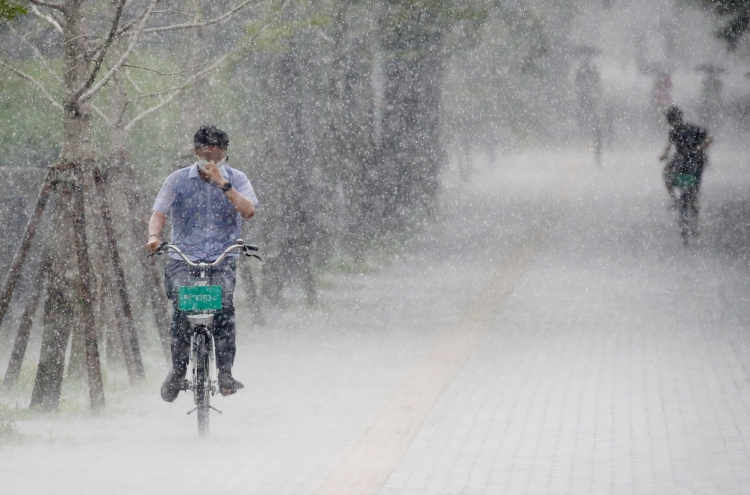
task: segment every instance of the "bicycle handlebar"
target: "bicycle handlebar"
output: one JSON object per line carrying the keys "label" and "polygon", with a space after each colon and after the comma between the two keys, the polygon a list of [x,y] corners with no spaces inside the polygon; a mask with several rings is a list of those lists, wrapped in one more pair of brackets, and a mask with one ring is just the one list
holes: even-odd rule
{"label": "bicycle handlebar", "polygon": [[191,261],[177,246],[164,242],[159,247],[155,254],[159,255],[171,250],[178,254],[188,265],[198,268],[206,268],[215,266],[222,262],[226,257],[227,255],[236,250],[241,250],[245,255],[254,257],[262,261],[260,257],[256,254],[252,254],[249,252],[256,252],[259,250],[257,246],[243,243],[245,242],[241,239],[237,239],[235,244],[229,247],[214,261],[210,263],[204,262],[203,261],[195,262]]}

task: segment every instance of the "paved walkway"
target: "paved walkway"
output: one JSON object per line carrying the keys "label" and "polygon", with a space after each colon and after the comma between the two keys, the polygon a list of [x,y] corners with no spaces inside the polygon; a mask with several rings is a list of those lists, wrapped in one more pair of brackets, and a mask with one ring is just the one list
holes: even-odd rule
{"label": "paved walkway", "polygon": [[[687,250],[680,247],[675,228],[648,186],[639,192],[624,163],[622,175],[605,171],[584,179],[580,194],[549,244],[532,265],[477,350],[443,396],[381,493],[572,493],[654,493],[750,493],[750,380],[748,354],[748,283],[746,266],[720,262],[706,242]],[[709,186],[704,200],[711,202]]]}
{"label": "paved walkway", "polygon": [[445,191],[446,218],[389,259],[384,253],[380,270],[327,276],[318,309],[289,308],[269,327],[242,331],[236,374],[249,386],[240,395],[215,401],[224,414],[212,416],[212,438],[198,440],[187,396],[170,405],[159,401],[156,390],[164,370],[156,360],[146,369],[152,379],[143,390],[110,390],[108,410],[99,418],[75,412],[80,392],[67,385],[67,408],[57,416],[18,419],[23,441],[0,446],[1,493],[141,494],[158,493],[359,494],[630,493],[639,494],[746,493],[750,484],[750,311],[747,261],[721,249],[718,215],[727,202],[738,199],[748,186],[735,184],[740,160],[727,154],[706,175],[703,239],[685,250],[659,184],[659,169],[649,155],[622,154],[608,159],[603,170],[591,170],[588,157],[548,153],[511,155],[502,166],[478,168],[471,184],[457,184]]}

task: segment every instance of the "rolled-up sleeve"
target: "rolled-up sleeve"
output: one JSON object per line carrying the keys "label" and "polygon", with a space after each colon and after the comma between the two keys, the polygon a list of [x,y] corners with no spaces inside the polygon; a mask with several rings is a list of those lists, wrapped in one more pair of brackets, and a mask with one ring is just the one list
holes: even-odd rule
{"label": "rolled-up sleeve", "polygon": [[152,208],[152,211],[158,211],[168,216],[170,215],[172,205],[175,199],[176,195],[174,187],[174,173],[166,179],[159,192]]}
{"label": "rolled-up sleeve", "polygon": [[244,197],[249,200],[253,202],[256,207],[259,205],[259,202],[255,192],[249,180],[245,174],[240,172],[232,179],[232,186]]}

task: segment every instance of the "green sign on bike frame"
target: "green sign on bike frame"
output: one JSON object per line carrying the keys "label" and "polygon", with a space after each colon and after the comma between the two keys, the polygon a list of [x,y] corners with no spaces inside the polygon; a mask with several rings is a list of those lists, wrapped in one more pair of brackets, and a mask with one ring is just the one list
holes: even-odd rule
{"label": "green sign on bike frame", "polygon": [[178,309],[184,311],[217,311],[222,309],[222,286],[217,285],[215,286],[180,286],[178,289]]}

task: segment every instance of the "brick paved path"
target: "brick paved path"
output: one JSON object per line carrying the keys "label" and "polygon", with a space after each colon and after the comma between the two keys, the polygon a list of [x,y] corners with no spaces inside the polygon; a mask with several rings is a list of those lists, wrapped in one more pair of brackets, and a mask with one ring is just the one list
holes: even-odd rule
{"label": "brick paved path", "polygon": [[[236,374],[249,386],[240,395],[215,402],[225,414],[213,418],[211,439],[197,440],[187,397],[166,405],[155,395],[163,371],[152,363],[148,390],[114,393],[108,411],[99,419],[64,412],[58,417],[19,420],[25,441],[0,447],[0,477],[4,493],[187,493],[231,493],[532,494],[631,493],[635,494],[748,493],[750,484],[750,315],[748,269],[744,259],[723,256],[712,221],[723,199],[739,196],[731,157],[706,176],[703,240],[686,251],[680,243],[672,213],[665,210],[658,169],[649,156],[624,155],[597,172],[587,169],[585,156],[513,155],[503,167],[480,169],[471,185],[454,185],[446,191],[446,218],[408,246],[376,273],[328,276],[319,309],[290,308],[271,326],[243,333]],[[432,384],[405,395],[403,391],[427,381]],[[518,253],[532,253],[516,263]]]}
{"label": "brick paved path", "polygon": [[[632,186],[627,164],[620,163],[624,171],[595,174],[583,180],[582,192],[545,251],[536,260],[475,353],[444,394],[381,493],[655,493],[750,493],[750,383],[748,345],[748,267],[719,261],[707,240],[688,251],[679,246],[671,216],[662,214],[649,186],[636,193],[612,185]],[[707,186],[706,203],[713,189]]]}

